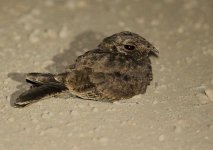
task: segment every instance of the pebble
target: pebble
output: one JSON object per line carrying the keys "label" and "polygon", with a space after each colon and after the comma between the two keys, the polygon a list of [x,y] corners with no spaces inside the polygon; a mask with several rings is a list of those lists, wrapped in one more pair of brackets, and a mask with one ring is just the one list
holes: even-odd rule
{"label": "pebble", "polygon": [[123,21],[119,21],[118,24],[119,27],[124,27],[125,25],[125,23]]}
{"label": "pebble", "polygon": [[71,133],[70,131],[67,135],[68,137],[72,137],[73,135],[72,131]]}
{"label": "pebble", "polygon": [[50,29],[46,29],[44,32],[44,37],[50,38],[54,39],[57,38],[57,34],[54,30]]}
{"label": "pebble", "polygon": [[81,103],[76,105],[78,107],[76,108],[81,108],[81,109],[86,107],[88,105],[82,104]]}
{"label": "pebble", "polygon": [[205,91],[206,87],[206,85],[202,85],[194,88],[191,89],[196,91],[198,91],[196,92],[203,93]]}
{"label": "pebble", "polygon": [[38,124],[37,124],[34,129],[36,130],[40,130],[41,128],[42,127]]}
{"label": "pebble", "polygon": [[141,18],[137,18],[136,21],[136,22],[140,24],[144,24],[145,20],[146,19],[139,17]]}
{"label": "pebble", "polygon": [[75,116],[75,117],[80,115],[78,111],[74,110],[71,112],[71,116]]}
{"label": "pebble", "polygon": [[205,92],[206,95],[210,101],[213,101],[213,89],[206,89]]}
{"label": "pebble", "polygon": [[203,50],[203,52],[204,55],[209,55],[213,56],[213,52],[212,49],[207,49]]}
{"label": "pebble", "polygon": [[78,146],[74,146],[73,145],[72,150],[80,150],[80,147]]}
{"label": "pebble", "polygon": [[164,2],[169,4],[170,3],[174,3],[175,0],[164,0]]}
{"label": "pebble", "polygon": [[104,144],[102,145],[107,145],[108,141],[108,138],[104,137],[100,137],[102,138],[99,138],[100,143]]}
{"label": "pebble", "polygon": [[182,127],[181,127],[178,125],[174,127],[174,132],[177,133],[181,133],[182,131]]}
{"label": "pebble", "polygon": [[44,4],[46,5],[44,6],[50,7],[54,5],[54,1],[52,0],[46,0]]}
{"label": "pebble", "polygon": [[14,122],[16,120],[13,118],[9,118],[8,121],[10,122]]}
{"label": "pebble", "polygon": [[165,136],[164,135],[160,135],[158,139],[161,143],[162,142],[165,140]]}
{"label": "pebble", "polygon": [[183,27],[179,27],[177,30],[178,33],[180,34],[184,32],[184,28]]}
{"label": "pebble", "polygon": [[59,38],[61,38],[62,39],[67,37],[68,35],[68,29],[65,25],[64,28],[63,26],[59,33]]}
{"label": "pebble", "polygon": [[183,6],[184,9],[186,10],[190,10],[196,7],[197,7],[198,3],[197,1],[186,1],[184,5]]}
{"label": "pebble", "polygon": [[113,106],[110,106],[110,107],[106,109],[106,112],[114,112],[118,110]]}
{"label": "pebble", "polygon": [[55,135],[53,134],[57,135],[60,130],[58,128],[52,127],[50,127],[40,132],[40,135],[51,134],[52,134]]}
{"label": "pebble", "polygon": [[159,101],[155,100],[153,101],[153,105],[155,105],[159,103],[157,102]]}
{"label": "pebble", "polygon": [[208,97],[204,94],[200,93],[196,95],[198,99],[198,101],[202,104],[207,104],[209,101]]}
{"label": "pebble", "polygon": [[32,15],[39,16],[41,13],[42,12],[38,9],[33,9],[31,12]]}
{"label": "pebble", "polygon": [[38,123],[39,121],[40,120],[33,118],[35,119],[32,119],[33,124],[34,123]]}
{"label": "pebble", "polygon": [[35,30],[30,34],[29,39],[29,40],[31,43],[35,43],[39,41],[40,40],[38,36],[38,35],[40,31],[39,30]]}
{"label": "pebble", "polygon": [[158,26],[160,24],[159,20],[152,20],[151,23],[152,26]]}
{"label": "pebble", "polygon": [[79,8],[83,8],[87,7],[87,5],[86,1],[79,1],[78,0],[77,5]]}
{"label": "pebble", "polygon": [[50,118],[53,114],[50,112],[46,111],[42,113],[41,117],[45,119]]}
{"label": "pebble", "polygon": [[166,69],[167,68],[163,65],[161,65],[159,70],[160,72],[164,72]]}
{"label": "pebble", "polygon": [[84,8],[88,6],[87,5],[86,1],[81,1],[73,0],[69,0],[66,2],[66,6],[70,9],[80,8]]}
{"label": "pebble", "polygon": [[73,9],[76,8],[76,2],[73,0],[68,0],[66,4],[66,5],[69,9]]}
{"label": "pebble", "polygon": [[28,23],[24,23],[24,29],[27,31],[29,31],[33,28],[32,25]]}
{"label": "pebble", "polygon": [[185,60],[187,64],[191,64],[193,60],[192,57],[186,57]]}
{"label": "pebble", "polygon": [[21,36],[17,34],[15,34],[13,38],[15,41],[19,41],[21,38]]}
{"label": "pebble", "polygon": [[94,107],[92,109],[93,112],[98,112],[98,108]]}
{"label": "pebble", "polygon": [[161,92],[159,91],[164,91],[168,89],[168,86],[163,84],[161,85],[159,85],[156,87],[154,92],[157,93]]}
{"label": "pebble", "polygon": [[83,138],[87,136],[83,133],[80,133],[79,136],[81,138]]}

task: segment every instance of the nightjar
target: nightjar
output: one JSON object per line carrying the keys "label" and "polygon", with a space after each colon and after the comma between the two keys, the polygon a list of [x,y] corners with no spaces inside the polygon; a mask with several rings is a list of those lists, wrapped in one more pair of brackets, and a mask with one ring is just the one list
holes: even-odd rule
{"label": "nightjar", "polygon": [[156,55],[158,54],[158,50],[144,38],[134,33],[127,31],[114,34],[113,35],[104,39],[98,46],[97,48],[89,51],[78,57],[73,65],[69,66],[67,70],[63,73],[56,74],[44,73],[30,73],[26,75],[26,81],[33,85],[30,89],[21,94],[15,101],[15,107],[22,107],[48,96],[54,95],[58,93],[68,92],[77,97],[84,99],[90,100],[112,102],[118,100],[131,98],[135,95],[146,93],[145,92],[153,77],[151,63],[149,56],[150,52]]}

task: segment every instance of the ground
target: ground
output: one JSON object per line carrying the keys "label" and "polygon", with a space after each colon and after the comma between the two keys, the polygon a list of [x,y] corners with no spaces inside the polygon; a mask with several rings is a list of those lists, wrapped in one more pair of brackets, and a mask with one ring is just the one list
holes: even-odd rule
{"label": "ground", "polygon": [[[213,39],[213,22],[212,18],[213,10],[213,1],[185,0],[134,0],[130,1],[126,0],[32,0],[1,0],[0,5],[0,109],[0,149],[5,150],[69,150],[178,150],[213,150]],[[139,95],[127,100],[120,101],[113,104],[83,100],[76,98],[49,98],[24,108],[13,108],[10,104],[18,95],[29,87],[24,80],[24,74],[28,72],[50,72],[54,73],[63,71],[65,67],[73,62],[77,56],[90,49],[94,49],[104,37],[123,30],[128,30],[140,34],[154,44],[160,52],[159,58],[152,57],[154,80],[144,95]]]}

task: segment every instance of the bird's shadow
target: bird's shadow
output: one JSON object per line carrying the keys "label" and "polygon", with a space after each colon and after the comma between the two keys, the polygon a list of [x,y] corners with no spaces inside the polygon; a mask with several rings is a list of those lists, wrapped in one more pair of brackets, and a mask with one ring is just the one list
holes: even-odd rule
{"label": "bird's shadow", "polygon": [[[77,57],[78,56],[82,54],[86,51],[96,48],[97,46],[101,41],[104,37],[105,36],[101,33],[96,32],[92,31],[87,31],[85,32],[84,32],[75,37],[73,41],[71,41],[69,48],[65,49],[60,53],[56,55],[52,58],[53,63],[45,68],[48,71],[46,72],[54,73],[59,72],[57,73],[63,72],[68,65],[73,64],[75,60]],[[16,106],[15,102],[16,102],[17,97],[28,88],[29,88],[29,86],[25,81],[25,79],[26,73],[24,73],[12,72],[8,74],[8,77],[15,81],[20,83],[16,88],[18,89],[10,95],[10,105],[12,106]]]}

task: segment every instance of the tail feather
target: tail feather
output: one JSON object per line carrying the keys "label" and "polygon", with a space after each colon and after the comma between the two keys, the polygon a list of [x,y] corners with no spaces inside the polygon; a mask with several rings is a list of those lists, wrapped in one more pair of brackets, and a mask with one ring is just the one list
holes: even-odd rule
{"label": "tail feather", "polygon": [[64,85],[55,83],[47,83],[49,84],[44,84],[40,86],[32,88],[26,91],[19,96],[16,100],[14,104],[14,107],[23,107],[27,105],[38,101],[48,96],[51,96],[64,91],[68,90]]}
{"label": "tail feather", "polygon": [[55,75],[48,73],[30,73],[26,75],[26,80],[27,82],[32,84],[33,85],[38,85],[38,86],[49,83],[58,83],[60,82],[56,81],[54,77]]}

